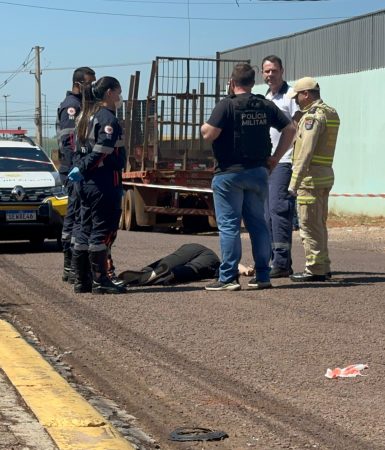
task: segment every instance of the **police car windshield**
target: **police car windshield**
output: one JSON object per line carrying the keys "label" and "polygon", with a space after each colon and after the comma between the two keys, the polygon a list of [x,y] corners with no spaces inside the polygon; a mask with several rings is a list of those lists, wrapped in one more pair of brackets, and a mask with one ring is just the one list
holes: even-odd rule
{"label": "police car windshield", "polygon": [[0,172],[9,171],[17,172],[36,171],[45,171],[52,172],[57,171],[45,153],[41,150],[37,148],[13,147],[0,147]]}

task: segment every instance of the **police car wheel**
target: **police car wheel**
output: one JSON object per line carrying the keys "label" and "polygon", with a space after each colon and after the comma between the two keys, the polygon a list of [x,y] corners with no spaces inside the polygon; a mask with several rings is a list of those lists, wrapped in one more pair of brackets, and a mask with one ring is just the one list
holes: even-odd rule
{"label": "police car wheel", "polygon": [[39,249],[43,247],[44,243],[44,237],[33,237],[32,239],[31,237],[29,241],[31,246],[35,249]]}
{"label": "police car wheel", "polygon": [[63,250],[61,236],[57,237],[56,239],[58,250],[62,251]]}

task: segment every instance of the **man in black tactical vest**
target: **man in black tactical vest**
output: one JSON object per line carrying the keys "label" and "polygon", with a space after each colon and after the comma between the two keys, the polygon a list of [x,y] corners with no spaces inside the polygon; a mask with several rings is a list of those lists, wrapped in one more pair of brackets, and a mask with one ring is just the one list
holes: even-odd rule
{"label": "man in black tactical vest", "polygon": [[[200,129],[204,139],[211,142],[216,163],[212,185],[216,217],[219,230],[222,261],[220,267],[218,281],[207,286],[205,290],[241,290],[238,280],[238,264],[241,258],[241,245],[240,230],[242,218],[250,236],[255,267],[255,277],[248,283],[249,287],[260,289],[271,288],[269,262],[271,255],[271,242],[264,215],[264,207],[268,186],[268,172],[273,169],[290,146],[296,130],[291,122],[275,104],[258,95],[250,94],[255,82],[255,71],[249,64],[241,63],[234,67],[229,86],[233,94],[220,101],[215,107],[209,119]],[[281,132],[281,137],[275,152],[271,156],[270,126]]]}

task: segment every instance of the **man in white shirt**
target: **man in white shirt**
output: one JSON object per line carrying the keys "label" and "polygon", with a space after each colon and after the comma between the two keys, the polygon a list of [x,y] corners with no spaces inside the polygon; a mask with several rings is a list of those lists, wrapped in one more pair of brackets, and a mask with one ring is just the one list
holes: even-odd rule
{"label": "man in white shirt", "polygon": [[[266,217],[271,234],[272,244],[272,254],[270,278],[288,277],[293,273],[291,265],[292,226],[295,204],[295,198],[289,194],[288,189],[292,171],[292,155],[293,147],[291,146],[281,159],[276,167],[269,176],[269,193],[266,205]],[[298,109],[298,105],[291,99],[286,96],[287,92],[292,90],[283,78],[284,71],[281,59],[277,56],[271,55],[264,58],[262,62],[262,73],[264,81],[269,87],[265,97],[275,103],[279,108],[289,119],[293,119],[295,114]],[[280,132],[273,128],[270,128],[270,135],[272,143],[272,152],[274,153],[280,137]]]}

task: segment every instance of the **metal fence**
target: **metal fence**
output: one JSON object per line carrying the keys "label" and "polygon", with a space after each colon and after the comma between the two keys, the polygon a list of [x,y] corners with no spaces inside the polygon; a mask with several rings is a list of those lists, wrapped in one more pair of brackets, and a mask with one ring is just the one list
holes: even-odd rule
{"label": "metal fence", "polygon": [[159,135],[158,147],[161,152],[175,156],[175,154],[180,156],[184,165],[188,156],[194,159],[199,159],[210,152],[210,146],[203,141],[200,132],[200,127],[209,117],[216,103],[227,94],[227,83],[230,78],[234,64],[240,61],[197,58],[180,58],[158,57],[156,63],[155,99],[157,112]]}
{"label": "metal fence", "polygon": [[208,168],[212,163],[211,145],[203,140],[200,131],[201,125],[207,121],[216,103],[227,94],[227,84],[230,78],[234,65],[242,60],[171,57],[157,57],[152,66],[147,99],[143,101],[137,99],[139,73],[132,77],[126,115],[127,147],[134,163],[140,164],[138,160],[140,156],[142,170],[148,168],[171,168],[175,169]]}

